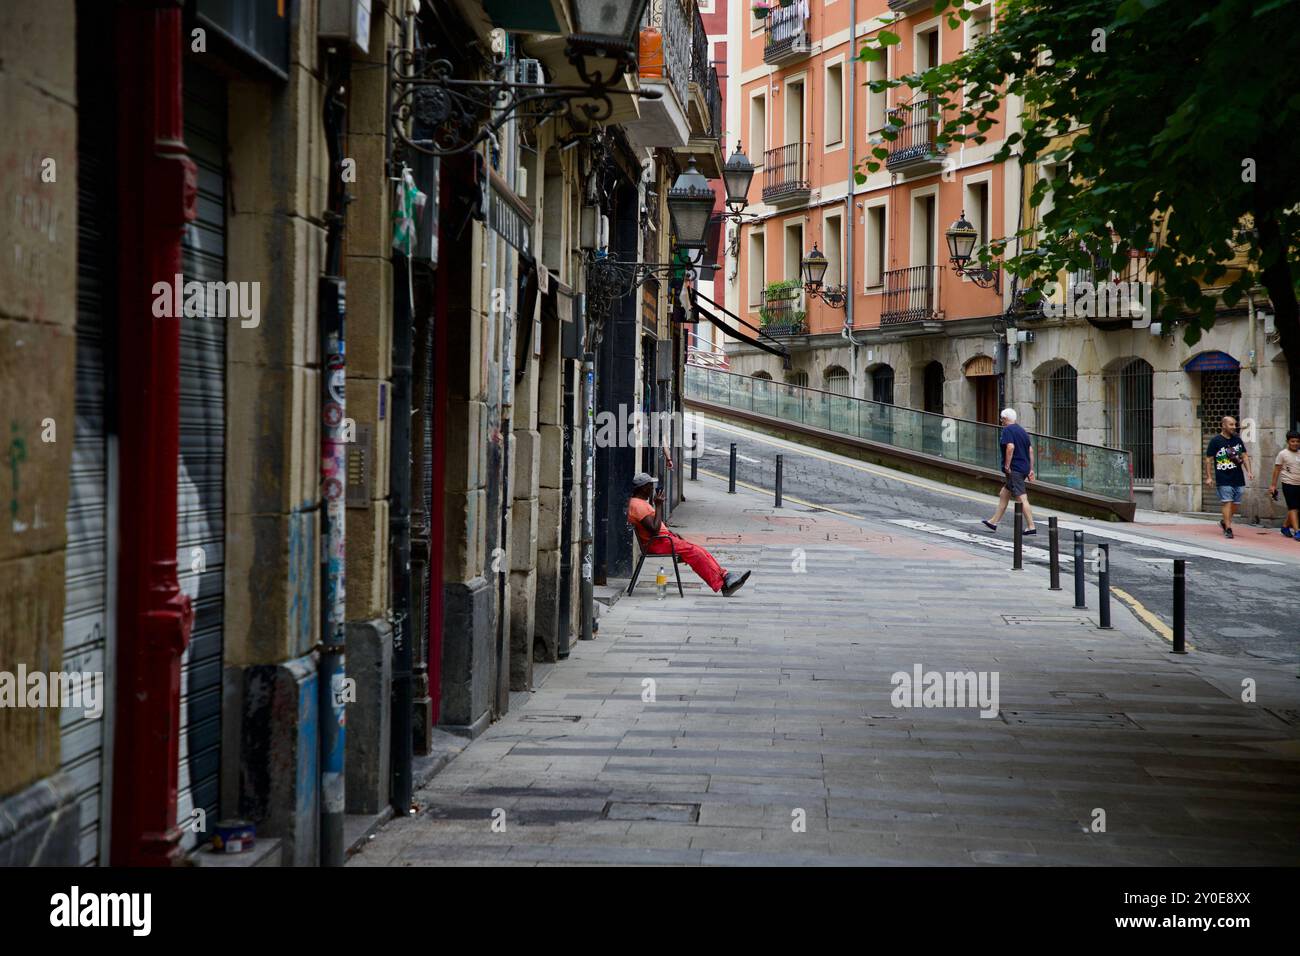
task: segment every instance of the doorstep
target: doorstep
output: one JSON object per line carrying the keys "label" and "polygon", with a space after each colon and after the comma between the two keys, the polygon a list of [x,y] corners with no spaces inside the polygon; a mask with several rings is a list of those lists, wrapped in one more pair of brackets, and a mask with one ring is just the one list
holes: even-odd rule
{"label": "doorstep", "polygon": [[218,868],[277,867],[282,866],[283,849],[280,838],[260,838],[255,838],[253,848],[240,853],[227,853],[214,851],[210,841],[190,853],[186,859],[187,865]]}

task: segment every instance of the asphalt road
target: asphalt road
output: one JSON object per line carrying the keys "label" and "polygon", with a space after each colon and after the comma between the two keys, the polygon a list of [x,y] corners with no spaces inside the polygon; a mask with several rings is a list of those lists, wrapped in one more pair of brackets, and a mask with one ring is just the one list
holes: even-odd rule
{"label": "asphalt road", "polygon": [[[1073,591],[1073,570],[1069,555],[1074,525],[1085,529],[1085,553],[1092,556],[1096,542],[1108,540],[1111,587],[1125,592],[1167,626],[1172,625],[1172,558],[1187,557],[1187,640],[1197,649],[1229,656],[1250,656],[1279,661],[1296,661],[1300,647],[1300,543],[1294,559],[1272,560],[1220,538],[1196,539],[1194,543],[1144,532],[1140,524],[1117,524],[1061,515],[1062,587]],[[700,470],[726,476],[730,442],[737,443],[739,481],[765,489],[774,488],[775,454],[783,454],[783,491],[786,497],[864,519],[877,526],[894,526],[901,533],[941,535],[950,544],[986,554],[1004,547],[1007,563],[1011,564],[1012,517],[1010,511],[993,535],[979,521],[992,514],[991,497],[959,488],[948,489],[931,482],[702,418]],[[1047,586],[1047,520],[1042,517],[1039,535],[1025,539],[1026,546],[1042,553],[1025,552],[1026,584],[1018,593],[1008,595],[1009,607],[1032,606],[1034,591]],[[1087,606],[1095,611],[1099,603],[1093,561],[1087,560]],[[1238,526],[1238,541],[1257,531],[1246,525]]]}

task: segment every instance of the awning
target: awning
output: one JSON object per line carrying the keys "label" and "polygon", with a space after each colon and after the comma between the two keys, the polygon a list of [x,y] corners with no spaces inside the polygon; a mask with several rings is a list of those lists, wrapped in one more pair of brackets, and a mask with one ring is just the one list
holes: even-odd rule
{"label": "awning", "polygon": [[[790,353],[783,344],[766,336],[762,330],[740,318],[698,292],[693,292],[694,311],[709,321],[734,339],[744,342],[769,353],[787,359]],[[722,321],[713,310],[721,313],[757,333],[758,337],[748,336]]]}

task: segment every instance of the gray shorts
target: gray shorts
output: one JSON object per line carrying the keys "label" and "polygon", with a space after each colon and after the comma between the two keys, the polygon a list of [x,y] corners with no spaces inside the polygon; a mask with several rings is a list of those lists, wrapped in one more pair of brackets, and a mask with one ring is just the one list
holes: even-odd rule
{"label": "gray shorts", "polygon": [[1015,470],[1011,470],[1006,473],[1005,486],[1013,498],[1026,494],[1026,475]]}

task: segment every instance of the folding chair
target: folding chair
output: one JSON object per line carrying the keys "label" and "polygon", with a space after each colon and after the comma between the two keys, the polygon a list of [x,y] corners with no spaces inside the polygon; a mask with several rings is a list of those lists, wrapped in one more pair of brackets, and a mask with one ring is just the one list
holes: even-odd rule
{"label": "folding chair", "polygon": [[[648,553],[640,547],[640,539],[636,537],[639,555],[627,592],[628,596],[632,594]],[[676,552],[674,539],[670,536],[662,536],[667,538],[670,544],[673,566],[680,597],[684,598],[684,591],[681,580],[679,568],[679,557]],[[655,555],[662,558],[662,555]]]}

